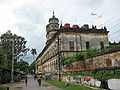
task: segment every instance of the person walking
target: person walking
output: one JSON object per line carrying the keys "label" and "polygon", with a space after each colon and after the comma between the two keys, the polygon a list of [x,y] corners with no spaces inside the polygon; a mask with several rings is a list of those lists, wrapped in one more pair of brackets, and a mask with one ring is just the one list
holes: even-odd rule
{"label": "person walking", "polygon": [[41,86],[41,82],[42,76],[41,74],[38,78],[38,82],[39,86]]}
{"label": "person walking", "polygon": [[37,77],[37,74],[35,74],[34,77],[35,81]]}
{"label": "person walking", "polygon": [[28,78],[26,74],[25,79],[25,84],[27,87],[27,84]]}

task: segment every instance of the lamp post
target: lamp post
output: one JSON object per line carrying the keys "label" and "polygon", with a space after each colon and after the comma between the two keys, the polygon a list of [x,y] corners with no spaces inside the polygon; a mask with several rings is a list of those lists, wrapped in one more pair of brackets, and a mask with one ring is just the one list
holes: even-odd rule
{"label": "lamp post", "polygon": [[12,38],[12,64],[11,77],[11,82],[14,82],[14,40]]}

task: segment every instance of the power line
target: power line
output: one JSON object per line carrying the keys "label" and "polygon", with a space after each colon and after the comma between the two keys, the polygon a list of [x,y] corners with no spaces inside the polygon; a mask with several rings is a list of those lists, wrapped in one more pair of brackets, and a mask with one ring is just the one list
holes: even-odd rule
{"label": "power line", "polygon": [[[117,13],[117,14],[112,17],[103,23],[97,26],[99,27],[115,19],[117,18],[115,17],[119,18],[120,14]],[[89,17],[86,19],[89,20]],[[111,10],[106,10],[109,11]]]}
{"label": "power line", "polygon": [[[117,13],[117,14],[110,18],[102,24],[100,25],[98,26],[100,26],[107,23],[111,21],[113,22],[113,20],[116,21],[116,19],[120,18],[120,16],[119,18],[120,14]],[[116,32],[112,33],[109,35],[110,37],[119,33],[118,32],[120,32],[120,30],[117,30]],[[116,24],[109,29],[112,29],[116,27],[116,26],[120,25],[120,23],[118,23]],[[86,18],[89,19],[89,18],[90,17]],[[112,4],[111,6],[113,6]],[[110,11],[109,9],[108,11]],[[115,6],[115,5],[114,4],[114,6]],[[105,11],[105,13],[106,13],[106,12]],[[110,25],[111,27],[111,24]],[[111,34],[112,34],[112,35],[111,36]]]}
{"label": "power line", "polygon": [[[99,25],[98,26],[98,27],[102,26],[102,25],[107,23],[111,21],[112,19],[113,21],[116,17],[120,16],[118,12],[117,14],[112,17],[103,23]],[[104,13],[111,11],[110,10],[111,7],[113,9],[113,5],[114,6],[118,6],[118,2],[117,5],[114,4],[118,1],[114,1],[110,6],[110,7],[107,7],[107,11],[106,9]]]}
{"label": "power line", "polygon": [[78,8],[80,9],[84,6],[87,1],[88,0],[84,0],[84,1],[80,7]]}
{"label": "power line", "polygon": [[[85,20],[87,20],[88,22],[89,18],[90,18],[90,13],[93,11],[92,8],[89,8],[88,11],[87,10],[84,10],[84,12],[81,13],[82,16],[85,12],[87,16],[89,12],[89,16],[86,17]],[[87,0],[82,3],[84,4],[84,8],[87,8],[89,6],[86,4]],[[97,10],[97,7],[94,7],[95,11]],[[80,7],[81,8],[83,5]],[[87,11],[87,12],[86,12]]]}
{"label": "power line", "polygon": [[[81,4],[78,9],[79,10],[84,6],[87,1],[88,0],[84,0]],[[76,14],[78,12],[76,11],[74,14]]]}
{"label": "power line", "polygon": [[111,27],[111,29],[119,25],[120,23],[120,22]]}
{"label": "power line", "polygon": [[112,33],[108,35],[110,38],[114,36],[116,36],[116,33],[117,35],[119,31],[120,33],[120,30],[116,30],[118,31]]}
{"label": "power line", "polygon": [[[120,32],[120,30],[117,30],[117,31],[110,34],[109,36],[110,36],[117,34],[117,32]],[[111,35],[111,34],[112,34],[113,35]]]}
{"label": "power line", "polygon": [[[111,21],[112,20],[117,19],[115,18],[120,16],[120,13],[118,13],[103,23],[98,26],[98,27],[102,26],[102,25],[107,23]],[[110,8],[114,8],[112,7],[117,5],[114,5],[115,2],[108,8],[107,12],[110,11]],[[117,2],[117,4],[118,4],[118,3]],[[106,13],[106,12],[105,11],[105,13]]]}
{"label": "power line", "polygon": [[112,20],[116,19],[117,16],[120,16],[120,14],[118,15],[119,14],[115,15],[103,23],[99,25],[98,26],[98,27],[102,26],[102,25],[107,23],[111,21]]}

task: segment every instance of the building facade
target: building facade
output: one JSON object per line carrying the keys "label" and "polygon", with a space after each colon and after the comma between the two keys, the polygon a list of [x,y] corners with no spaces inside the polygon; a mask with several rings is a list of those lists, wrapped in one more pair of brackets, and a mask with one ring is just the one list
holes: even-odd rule
{"label": "building facade", "polygon": [[58,18],[55,17],[54,12],[52,18],[49,19],[49,23],[46,27],[46,33],[47,31],[46,38],[46,45],[42,51],[39,55],[36,60],[37,72],[50,72],[54,74],[59,72],[60,63],[61,63],[60,57],[63,56],[70,56],[76,54],[76,52],[79,52],[88,49],[101,49],[107,46],[109,46],[108,35],[109,32],[105,27],[100,29],[97,29],[96,26],[92,26],[90,29],[89,25],[86,24],[81,27],[77,26],[79,25],[74,25],[71,27],[70,28],[70,24],[65,24],[64,26],[60,25],[59,26],[59,22]]}

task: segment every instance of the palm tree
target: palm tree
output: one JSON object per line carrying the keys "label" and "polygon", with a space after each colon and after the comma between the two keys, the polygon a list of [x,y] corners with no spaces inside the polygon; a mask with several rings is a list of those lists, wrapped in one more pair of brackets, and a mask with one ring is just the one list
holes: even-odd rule
{"label": "palm tree", "polygon": [[[37,53],[35,48],[33,48],[30,50],[32,55],[33,55],[33,59],[35,62],[35,56]],[[37,73],[38,71],[38,65],[36,65],[37,69]],[[37,64],[37,63],[36,62],[36,64]],[[34,72],[35,72],[35,71],[34,70]]]}
{"label": "palm tree", "polygon": [[35,56],[37,53],[35,48],[32,48],[31,51],[31,55],[32,53],[34,60],[35,58]]}

